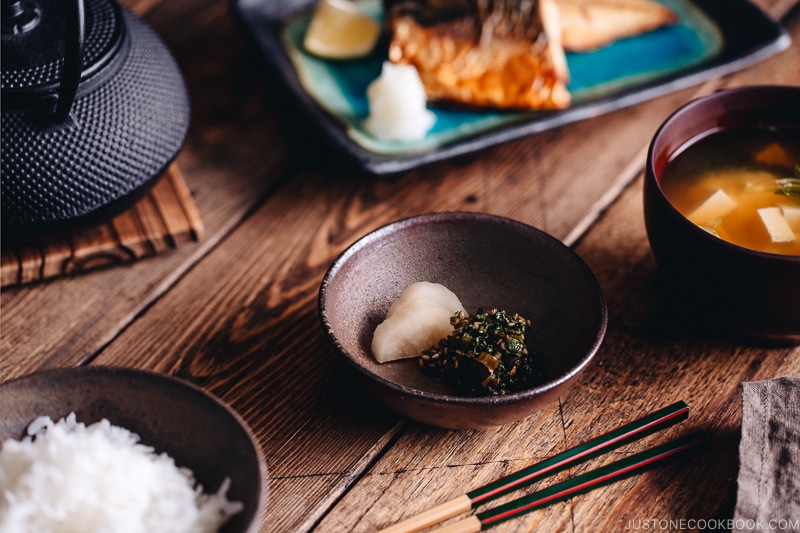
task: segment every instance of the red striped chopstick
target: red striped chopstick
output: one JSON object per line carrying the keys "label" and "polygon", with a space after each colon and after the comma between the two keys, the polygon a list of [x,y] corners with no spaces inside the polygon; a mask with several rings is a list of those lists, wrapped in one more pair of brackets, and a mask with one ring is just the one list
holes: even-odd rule
{"label": "red striped chopstick", "polygon": [[705,442],[706,437],[703,431],[699,431],[618,461],[508,503],[435,530],[431,533],[475,533],[559,501],[565,500],[577,495],[642,472],[658,465]]}
{"label": "red striped chopstick", "polygon": [[406,519],[378,532],[381,533],[414,533],[474,508],[479,505],[587,460],[675,424],[686,419],[689,414],[689,407],[683,400],[675,403],[545,460],[453,499],[420,514]]}

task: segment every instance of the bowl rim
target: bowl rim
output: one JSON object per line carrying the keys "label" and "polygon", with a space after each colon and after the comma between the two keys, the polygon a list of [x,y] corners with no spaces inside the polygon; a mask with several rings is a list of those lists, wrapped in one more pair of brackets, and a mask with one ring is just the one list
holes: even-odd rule
{"label": "bowl rim", "polygon": [[[410,216],[393,221],[369,232],[349,245],[331,264],[323,278],[318,295],[318,307],[321,324],[327,335],[350,368],[367,378],[402,395],[451,406],[480,406],[513,404],[538,397],[577,377],[593,359],[603,342],[608,327],[608,314],[607,303],[598,280],[586,263],[574,250],[553,236],[538,228],[510,218],[481,212],[445,211]],[[441,394],[424,391],[389,380],[371,371],[356,360],[338,340],[327,317],[327,292],[331,280],[351,257],[363,248],[400,229],[427,223],[449,222],[458,220],[505,225],[510,225],[523,232],[532,232],[552,246],[558,249],[584,273],[593,290],[593,298],[598,308],[598,327],[591,345],[583,356],[568,371],[532,388],[503,395],[473,396],[462,396],[455,394]]]}
{"label": "bowl rim", "polygon": [[[152,370],[110,365],[89,365],[83,366],[43,369],[0,383],[0,394],[9,388],[25,386],[26,382],[45,379],[67,375],[80,378],[97,376],[113,379],[125,378],[155,382],[160,382],[170,387],[182,388],[193,394],[199,395],[216,405],[233,418],[244,433],[252,447],[258,463],[258,476],[259,486],[258,503],[251,520],[246,529],[246,533],[255,533],[259,528],[266,515],[268,504],[268,470],[263,450],[250,426],[238,412],[216,395],[183,378]],[[138,434],[134,427],[125,429]]]}
{"label": "bowl rim", "polygon": [[[658,140],[673,123],[685,115],[693,113],[696,108],[704,105],[710,101],[721,99],[732,98],[745,93],[764,93],[768,94],[776,92],[796,93],[800,99],[800,87],[785,85],[748,85],[718,90],[710,94],[696,98],[682,105],[673,111],[658,127],[649,144],[646,159],[646,167],[644,175],[645,182],[651,185],[668,210],[676,215],[680,225],[692,234],[707,241],[712,242],[731,253],[748,255],[753,257],[771,261],[791,264],[800,262],[800,256],[760,251],[740,245],[715,237],[692,222],[672,204],[664,192],[658,174],[655,169],[655,150]],[[684,139],[678,150],[669,155],[671,159],[699,140],[720,131],[727,131],[723,128],[710,128],[699,135],[688,139]]]}

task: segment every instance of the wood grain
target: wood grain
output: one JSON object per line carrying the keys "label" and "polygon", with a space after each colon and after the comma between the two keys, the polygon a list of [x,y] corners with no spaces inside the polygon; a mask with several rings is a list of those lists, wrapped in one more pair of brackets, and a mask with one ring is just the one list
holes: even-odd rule
{"label": "wood grain", "polygon": [[[592,210],[606,183],[635,179],[631,164],[666,113],[693,95],[687,90],[637,107],[465,157],[407,173],[401,177],[372,177],[313,166],[299,171],[186,276],[94,360],[97,364],[137,365],[178,375],[210,389],[242,413],[259,437],[271,469],[273,498],[263,531],[367,531],[386,524],[474,482],[488,481],[575,442],[575,431],[599,432],[619,423],[625,414],[656,406],[660,397],[633,398],[613,404],[602,418],[575,415],[573,404],[555,405],[541,417],[490,432],[449,432],[406,425],[350,389],[348,378],[337,365],[317,323],[316,293],[324,271],[336,255],[363,234],[395,218],[431,211],[478,210],[499,213],[545,227],[563,237],[581,216]],[[649,251],[641,229],[630,224],[631,216],[641,217],[637,192],[622,215],[624,227],[602,225],[591,233],[612,248],[636,242],[643,254]],[[573,523],[571,504],[565,502],[531,518],[553,530],[584,530]],[[375,440],[391,441],[400,429],[399,440],[368,470]],[[311,369],[297,376],[289,360],[300,356]],[[507,532],[530,528],[531,522],[507,524]],[[564,158],[580,145],[586,156],[579,159]],[[618,264],[600,264],[596,268],[622,272]],[[330,512],[330,495],[345,495]],[[597,412],[589,397],[583,405],[587,413]],[[604,126],[622,133],[608,140]],[[572,199],[571,210],[553,198]],[[312,451],[310,443],[319,434],[325,435]],[[582,186],[593,192],[581,196]],[[673,393],[663,403],[678,399]]]}
{"label": "wood grain", "polygon": [[[499,526],[495,531],[617,531],[629,520],[726,514],[735,480],[740,381],[800,372],[798,349],[764,349],[702,334],[679,317],[680,302],[671,302],[649,251],[641,218],[641,170],[646,146],[660,122],[681,103],[722,86],[759,82],[799,84],[797,48],[734,76],[579,123],[395,176],[374,177],[339,166],[293,116],[290,99],[248,46],[220,1],[128,0],[127,4],[164,36],[185,74],[193,109],[189,138],[178,160],[207,230],[203,239],[144,261],[39,285],[2,291],[0,382],[43,368],[84,364],[123,365],[181,376],[221,397],[242,415],[257,435],[268,462],[270,503],[261,532],[308,532],[371,531],[544,458],[644,412],[684,398],[694,407],[690,422],[617,453],[624,454],[696,426],[709,430],[716,452],[637,477]],[[410,424],[372,403],[354,387],[323,334],[316,309],[319,283],[333,258],[366,232],[404,216],[447,210],[485,211],[525,221],[573,244],[597,275],[609,300],[609,333],[601,352],[572,393],[521,423],[483,431],[447,431]],[[784,0],[758,2],[777,17],[798,4]],[[132,220],[119,220],[115,231],[134,231]],[[796,40],[800,34],[796,16],[787,21]],[[583,471],[577,468],[558,475],[556,482]]]}
{"label": "wood grain", "polygon": [[[649,250],[643,223],[640,176],[579,242],[577,250],[597,275],[607,296],[610,314],[608,335],[594,365],[586,371],[572,393],[558,401],[559,423],[542,427],[537,423],[501,428],[506,437],[496,449],[483,435],[472,438],[464,462],[449,461],[451,450],[446,441],[430,446],[435,458],[426,458],[426,465],[447,464],[446,478],[435,468],[417,470],[407,450],[427,450],[415,432],[406,432],[316,528],[315,532],[370,531],[384,527],[503,475],[476,460],[468,451],[498,450],[488,462],[517,457],[517,469],[536,462],[539,458],[576,445],[590,436],[600,434],[631,418],[683,398],[694,408],[689,422],[666,432],[569,472],[571,476],[625,454],[695,428],[706,429],[712,437],[708,451],[687,462],[624,481],[491,529],[500,532],[527,532],[537,530],[571,532],[623,530],[631,521],[730,518],[735,495],[741,410],[740,382],[784,375],[800,375],[800,348],[768,349],[744,345],[735,340],[710,336],[687,320],[680,302],[672,301]],[[798,74],[784,65],[800,63],[797,47],[781,56],[730,78],[726,85],[745,85],[768,79],[793,85]],[[558,434],[565,435],[555,450],[542,445]],[[797,17],[787,21],[794,36],[800,31]],[[531,455],[519,457],[520,450]]]}
{"label": "wood grain", "polygon": [[3,287],[47,280],[61,276],[72,276],[96,269],[124,264],[175,248],[181,244],[199,239],[203,232],[202,221],[180,170],[173,164],[146,195],[125,211],[89,228],[82,228],[68,235],[55,236],[33,243],[28,242],[4,246],[2,250],[2,269],[0,273]]}
{"label": "wood grain", "polygon": [[[535,195],[551,177],[531,171],[542,159],[517,156],[527,152],[518,145],[515,152],[506,147],[488,151],[472,164],[463,167],[463,161],[448,162],[398,178],[370,178],[313,170],[298,173],[237,228],[231,235],[101,353],[93,363],[134,365],[178,375],[208,388],[240,411],[258,434],[276,483],[271,490],[275,503],[266,520],[279,531],[306,531],[329,510],[320,497],[329,494],[343,494],[369,464],[364,458],[374,454],[374,439],[391,439],[397,430],[397,418],[367,403],[357,391],[348,391],[349,383],[323,335],[317,319],[316,298],[321,278],[333,258],[361,235],[399,217],[436,210],[482,210],[500,212],[493,200],[511,188],[516,196]],[[587,129],[580,132],[597,140],[594,153],[608,173],[626,165],[607,145],[599,142],[603,132]],[[309,453],[302,441],[331,423],[341,428],[358,427],[360,432],[328,431],[310,461],[296,454]],[[519,203],[512,215],[524,220],[538,220],[546,203]],[[546,163],[547,147],[563,143],[567,133],[537,140]],[[292,357],[302,357],[311,370],[297,375],[286,360]],[[573,211],[544,209],[550,221],[575,216]],[[627,120],[638,127],[636,117],[644,117],[649,136],[650,115],[631,110]],[[589,182],[604,178],[597,174],[575,177],[564,174],[559,177]],[[624,135],[613,147],[633,151]],[[518,170],[491,174],[494,164]],[[670,102],[652,102],[654,108],[666,109]],[[531,176],[521,180],[523,165]],[[675,94],[672,106],[686,97]],[[485,446],[478,438],[475,447]]]}
{"label": "wood grain", "polygon": [[[0,380],[4,381],[30,372],[38,368],[78,365],[90,360],[199,260],[208,253],[236,227],[277,183],[287,179],[288,157],[286,140],[275,112],[283,103],[274,94],[276,82],[254,67],[248,45],[229,17],[223,2],[212,2],[210,6],[201,10],[203,27],[183,36],[186,40],[174,47],[171,37],[162,33],[183,71],[192,104],[192,118],[186,144],[176,159],[204,223],[205,232],[202,240],[147,260],[98,271],[69,280],[56,279],[48,283],[3,289],[1,295]],[[192,2],[175,2],[173,11],[163,16],[157,8],[145,20],[156,28],[185,27],[184,20],[197,16],[197,5]]]}

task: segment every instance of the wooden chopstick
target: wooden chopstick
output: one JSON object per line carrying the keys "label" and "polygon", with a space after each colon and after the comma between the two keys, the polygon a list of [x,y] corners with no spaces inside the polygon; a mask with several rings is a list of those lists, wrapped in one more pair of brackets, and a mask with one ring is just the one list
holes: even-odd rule
{"label": "wooden chopstick", "polygon": [[662,463],[705,442],[706,436],[701,430],[688,435],[615,462],[505,504],[469,517],[460,521],[436,529],[431,533],[475,533],[554,503],[645,471]]}
{"label": "wooden chopstick", "polygon": [[572,448],[545,460],[430,509],[418,515],[411,517],[382,530],[378,533],[414,533],[474,508],[479,505],[589,459],[663,429],[686,419],[689,414],[689,407],[683,400],[675,403]]}

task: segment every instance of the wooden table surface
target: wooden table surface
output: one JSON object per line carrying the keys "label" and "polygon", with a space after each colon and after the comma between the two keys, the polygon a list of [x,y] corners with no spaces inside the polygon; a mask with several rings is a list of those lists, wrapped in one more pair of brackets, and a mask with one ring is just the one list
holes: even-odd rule
{"label": "wooden table surface", "polygon": [[[150,24],[171,48],[185,76],[192,102],[192,121],[186,145],[177,158],[206,226],[201,240],[135,263],[33,285],[2,290],[0,382],[43,369],[84,365],[119,365],[153,370],[185,378],[220,397],[240,413],[257,435],[269,468],[269,505],[261,531],[372,531],[567,448],[647,411],[683,399],[693,407],[689,421],[616,454],[624,454],[697,427],[710,435],[710,449],[686,461],[622,481],[496,527],[497,532],[557,531],[570,532],[622,531],[637,521],[730,518],[735,500],[741,413],[741,382],[800,374],[800,348],[764,348],[709,333],[683,319],[679,304],[671,300],[649,249],[642,216],[642,172],[647,144],[660,123],[681,104],[724,87],[763,83],[800,85],[800,49],[797,45],[747,70],[629,108],[395,176],[375,177],[339,165],[294,117],[285,89],[270,73],[222,1],[125,0],[124,4]],[[596,358],[569,393],[523,422],[488,430],[440,430],[405,421],[367,400],[340,368],[318,321],[317,294],[324,271],[338,254],[365,233],[396,219],[422,213],[453,210],[478,211],[511,217],[547,231],[572,246],[597,275],[609,305],[608,333]],[[759,4],[800,41],[800,11],[797,0],[757,0]],[[560,475],[563,479],[581,472],[583,466]]]}

